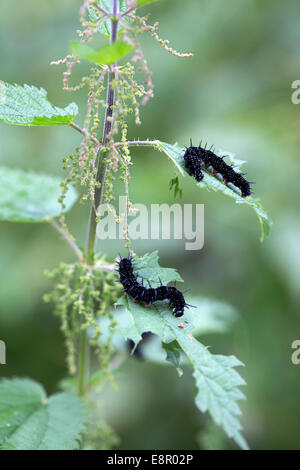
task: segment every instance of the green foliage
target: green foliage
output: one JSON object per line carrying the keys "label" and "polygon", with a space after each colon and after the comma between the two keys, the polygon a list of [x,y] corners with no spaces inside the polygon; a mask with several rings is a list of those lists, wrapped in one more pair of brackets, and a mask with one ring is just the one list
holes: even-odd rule
{"label": "green foliage", "polygon": [[[176,341],[189,360],[194,370],[193,374],[197,385],[196,406],[203,412],[209,411],[214,421],[224,429],[229,437],[233,438],[243,449],[248,447],[241,433],[241,427],[237,417],[241,413],[236,401],[244,398],[238,387],[246,384],[234,368],[243,364],[233,356],[214,355],[193,336],[190,328],[187,324],[184,329],[178,326],[178,321],[165,305],[155,305],[149,309],[134,303],[128,298],[123,298],[117,303],[125,308],[122,323],[117,327],[126,339],[129,338],[136,342],[140,341],[143,331],[150,331],[160,337],[161,341],[165,343]],[[180,364],[176,363],[177,369]]]}
{"label": "green foliage", "polygon": [[[113,3],[112,0],[98,0],[98,5],[108,12],[112,12]],[[119,12],[124,13],[128,8],[127,4],[127,0],[119,0]],[[158,0],[136,0],[136,8],[146,5],[146,4],[154,2]],[[108,28],[107,33],[108,36],[110,34],[110,30]]]}
{"label": "green foliage", "polygon": [[47,100],[47,93],[43,88],[39,89],[33,86],[24,85],[23,87],[16,84],[13,85],[0,81],[0,121],[9,124],[27,126],[47,126],[68,124],[73,121],[74,117],[78,114],[78,106],[73,102],[63,109],[54,106]]}
{"label": "green foliage", "polygon": [[[219,191],[235,200],[237,204],[245,204],[253,208],[259,220],[261,228],[261,241],[269,235],[270,229],[272,223],[267,214],[263,209],[259,199],[250,196],[246,198],[241,197],[239,190],[232,186],[226,185],[223,184],[218,175],[213,175],[210,169],[203,169],[204,177],[202,181],[198,183],[194,180],[197,185],[208,190]],[[177,169],[182,176],[185,176],[187,173],[184,166],[183,156],[185,152],[185,149],[180,147],[177,143],[174,145],[154,140],[152,144],[155,149],[158,149],[167,155],[175,165]],[[228,156],[230,163],[237,165],[238,170],[245,162],[234,158],[233,154],[224,151],[220,151],[219,156],[225,155]],[[151,145],[150,140],[148,145]]]}
{"label": "green foliage", "polygon": [[[177,143],[175,145],[171,145],[160,141],[155,141],[153,142],[154,148],[155,148],[163,152],[172,162],[176,167],[177,171],[183,176],[185,176],[186,171],[185,171],[183,163],[183,157],[185,150],[180,147]],[[151,145],[151,141],[149,141],[149,145]]]}
{"label": "green foliage", "polygon": [[[61,195],[60,181],[56,178],[31,172],[24,172],[21,170],[0,167],[0,220],[14,222],[43,222],[52,217],[57,216],[61,213],[62,206],[57,200]],[[68,211],[77,199],[76,191],[71,187],[65,195],[64,204],[64,210]]]}
{"label": "green foliage", "polygon": [[183,373],[183,371],[181,367],[180,368],[181,360],[181,351],[176,341],[174,341],[170,343],[163,343],[162,346],[164,350],[166,353],[166,361],[168,362],[175,367],[180,377]]}
{"label": "green foliage", "polygon": [[[195,337],[210,333],[223,333],[228,332],[238,316],[236,311],[232,306],[227,303],[210,298],[193,296],[188,298],[189,303],[195,306],[191,309],[187,309],[185,313],[184,320],[188,322]],[[149,281],[151,285],[156,286],[160,284],[159,278],[166,285],[170,280],[180,282],[183,280],[178,273],[172,268],[160,268],[158,261],[158,252],[155,251],[150,254],[146,254],[141,258],[136,258],[134,262],[135,266],[138,267],[137,273],[144,279]],[[143,347],[143,351],[148,361],[166,365],[166,348],[162,349],[161,344],[157,342],[155,338],[151,338]],[[110,328],[111,321],[103,315],[98,321],[101,334],[99,341],[101,345],[105,343],[111,333]],[[112,345],[115,351],[118,351],[126,348],[124,341],[120,336],[117,330],[113,330]],[[123,309],[119,308],[113,312],[114,322],[120,326],[124,318]]]}
{"label": "green foliage", "polygon": [[127,55],[134,47],[125,43],[121,40],[118,40],[112,44],[106,45],[96,50],[95,50],[83,43],[71,42],[70,45],[73,54],[79,57],[100,65],[106,64],[107,65],[111,64],[119,60]]}
{"label": "green foliage", "polygon": [[81,399],[70,393],[60,393],[47,398],[44,390],[40,384],[28,379],[5,379],[0,382],[0,450],[72,450],[78,448],[80,436],[85,429],[85,424],[87,420],[87,412]]}
{"label": "green foliage", "polygon": [[[213,333],[225,333],[229,331],[233,323],[237,318],[237,313],[232,306],[224,302],[221,302],[211,298],[195,297],[188,297],[188,301],[196,307],[185,311],[184,321],[188,322],[192,331],[193,336],[197,338],[204,334]],[[169,345],[162,344],[158,337],[153,336],[144,343],[140,345],[141,352],[145,360],[152,363],[163,366],[167,366],[171,364],[169,352]],[[99,339],[100,346],[104,345],[111,335],[111,345],[115,352],[126,351],[127,347],[123,337],[117,328],[111,332],[111,320],[107,317],[103,316],[98,321],[101,332]],[[118,308],[113,313],[113,320],[115,324],[122,325],[123,321],[126,316],[126,311],[124,316],[124,309]],[[185,356],[181,352],[180,358],[176,347],[174,353],[176,357],[176,361],[181,361],[174,364],[176,367],[187,363]]]}
{"label": "green foliage", "polygon": [[[106,37],[110,39],[111,33],[112,24],[110,19],[100,22],[100,26],[98,27],[98,31]],[[98,5],[106,11],[108,12],[112,12],[113,8],[113,4],[112,0],[98,0]],[[118,12],[123,13],[128,9],[127,4],[127,0],[119,0],[119,7]],[[90,7],[89,10],[90,19],[96,22],[97,20],[98,10],[94,8]],[[129,22],[127,17],[125,17],[126,22]]]}
{"label": "green foliage", "polygon": [[[108,12],[112,12],[113,8],[113,0],[98,0],[97,2],[99,6],[103,8],[104,10]],[[128,9],[127,4],[127,0],[119,0],[119,9],[118,7],[119,12],[123,13],[124,12]]]}
{"label": "green foliage", "polygon": [[160,285],[160,279],[163,284],[170,282],[170,278],[173,281],[183,282],[183,280],[176,270],[172,268],[160,268],[158,261],[158,251],[155,251],[151,253],[147,253],[142,257],[134,259],[134,265],[138,268],[137,273],[143,278],[148,280],[153,286]]}
{"label": "green foliage", "polygon": [[172,190],[174,187],[174,196],[176,199],[177,193],[181,199],[182,195],[182,190],[179,185],[179,181],[178,176],[176,177],[171,179],[169,185],[170,190]]}
{"label": "green foliage", "polygon": [[109,450],[118,448],[120,444],[120,439],[111,426],[104,421],[101,421],[98,415],[94,422],[89,424],[88,431],[88,438],[84,445],[83,450]]}
{"label": "green foliage", "polygon": [[[214,355],[196,339],[193,333],[194,327],[186,313],[182,320],[176,319],[166,303],[155,303],[148,309],[138,303],[134,303],[129,296],[124,296],[118,301],[117,306],[121,306],[123,315],[120,323],[118,323],[117,330],[126,339],[132,339],[136,344],[141,340],[143,332],[149,331],[158,336],[163,343],[168,345],[167,350],[167,360],[172,362],[181,374],[179,348],[184,352],[193,369],[193,373],[198,391],[195,400],[197,406],[201,412],[209,411],[214,421],[224,429],[228,436],[233,438],[241,448],[246,449],[247,444],[241,433],[241,426],[237,418],[241,413],[239,406],[236,402],[245,397],[238,387],[246,384],[234,368],[243,364],[233,356]],[[165,284],[176,280],[178,275],[170,270],[163,274],[164,269],[158,266],[156,274],[153,269],[153,262],[155,258],[157,266],[157,253],[136,259],[137,275],[148,279],[145,264],[150,259],[152,267],[148,270],[153,283],[163,276]],[[197,317],[198,313],[194,312],[190,314]],[[142,272],[139,270],[142,265]],[[184,328],[179,326],[179,322]]]}
{"label": "green foliage", "polygon": [[136,6],[139,7],[143,6],[149,3],[152,3],[158,0],[136,0]]}

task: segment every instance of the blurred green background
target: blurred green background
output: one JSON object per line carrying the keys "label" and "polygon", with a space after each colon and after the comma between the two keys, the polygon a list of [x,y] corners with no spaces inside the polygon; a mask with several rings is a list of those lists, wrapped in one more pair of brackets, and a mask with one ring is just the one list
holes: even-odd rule
{"label": "blurred green background", "polygon": [[[130,137],[158,139],[171,143],[187,144],[191,136],[196,143],[201,138],[246,160],[250,179],[256,181],[255,192],[274,221],[270,237],[261,245],[259,241],[259,227],[254,213],[247,206],[239,206],[219,193],[209,193],[196,187],[188,177],[180,181],[183,192],[182,203],[205,203],[205,246],[200,252],[185,251],[182,242],[140,242],[136,247],[139,254],[156,249],[160,251],[161,265],[177,268],[194,295],[211,296],[235,305],[241,316],[227,335],[207,335],[201,339],[215,353],[234,354],[247,365],[240,371],[247,382],[247,402],[242,403],[244,432],[253,449],[295,449],[300,447],[300,367],[291,363],[291,342],[300,337],[299,300],[300,254],[299,181],[300,108],[291,103],[291,82],[300,78],[299,44],[300,40],[300,3],[296,0],[226,0],[163,0],[143,9],[160,22],[160,33],[177,50],[195,52],[193,59],[179,59],[167,54],[148,35],[141,41],[153,73],[155,97],[142,111],[143,126],[130,128]],[[0,338],[7,343],[7,365],[0,367],[0,376],[28,376],[43,383],[49,393],[55,391],[59,380],[66,376],[63,341],[57,319],[52,316],[51,306],[43,303],[42,296],[52,285],[43,275],[43,270],[55,267],[61,260],[70,261],[74,258],[68,247],[47,224],[30,225],[1,223]],[[188,372],[179,380],[174,369],[161,369],[130,358],[119,381],[119,393],[108,392],[108,418],[122,439],[122,448],[141,449],[191,448],[204,447],[209,418],[200,415],[193,403],[193,382]],[[66,56],[69,41],[77,39],[79,0],[25,0],[0,0],[0,78],[6,82],[26,83],[47,89],[50,100],[60,107],[76,100],[83,112],[77,121],[81,125],[84,114],[85,92],[66,94],[61,89],[63,67],[49,67],[49,61]],[[66,127],[32,129],[0,125],[0,164],[62,176],[61,158],[71,153],[81,140],[76,132]],[[148,149],[133,150],[133,161],[131,195],[134,202],[155,203],[172,202],[169,181],[175,174],[172,164],[161,154]],[[77,205],[67,217],[81,247],[85,244],[89,207]],[[111,260],[116,256],[115,245],[109,243],[101,245]],[[224,447],[235,447],[225,440]]]}

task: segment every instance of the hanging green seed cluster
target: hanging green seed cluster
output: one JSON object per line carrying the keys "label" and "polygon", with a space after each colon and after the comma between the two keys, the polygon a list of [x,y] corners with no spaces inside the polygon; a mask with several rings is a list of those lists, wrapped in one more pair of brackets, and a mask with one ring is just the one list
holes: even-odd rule
{"label": "hanging green seed cluster", "polygon": [[135,115],[135,121],[137,125],[141,124],[139,108],[139,103],[141,99],[146,95],[146,91],[143,85],[139,84],[138,83],[135,78],[135,67],[131,63],[127,63],[126,65],[118,67],[118,76],[113,83],[114,88],[118,89],[118,96],[117,105],[118,113],[125,118],[129,114],[134,111]]}
{"label": "hanging green seed cluster", "polygon": [[[55,306],[55,313],[61,320],[61,329],[65,337],[65,343],[67,350],[67,361],[70,374],[74,375],[76,371],[76,366],[77,360],[76,353],[80,331],[89,329],[89,341],[98,355],[100,364],[102,369],[108,372],[110,359],[113,352],[111,346],[111,341],[112,331],[115,325],[111,315],[114,303],[119,299],[121,287],[115,281],[113,273],[100,270],[95,267],[93,268],[84,263],[75,263],[73,264],[61,264],[58,268],[51,272],[46,273],[47,277],[56,280],[56,284],[52,292],[43,297],[46,302],[54,302]],[[99,338],[101,334],[97,319],[103,316],[111,317],[110,329],[110,333],[108,338],[104,345],[98,348]]]}
{"label": "hanging green seed cluster", "polygon": [[117,449],[120,444],[120,438],[109,424],[103,421],[98,422],[93,425],[90,425],[88,429],[88,440],[86,444],[86,447],[93,450],[110,450]]}
{"label": "hanging green seed cluster", "polygon": [[[98,138],[100,123],[100,117],[104,120],[105,111],[107,106],[105,100],[102,95],[106,88],[104,81],[108,68],[94,67],[90,69],[90,75],[83,78],[84,82],[88,87],[88,97],[87,110],[83,128],[82,130],[84,137],[80,145],[73,154],[63,160],[63,166],[64,170],[69,170],[69,174],[65,181],[66,188],[71,184],[81,186],[86,188],[81,198],[81,203],[89,199],[93,202],[95,193],[97,169],[97,160],[100,153],[105,151]],[[64,191],[62,195],[64,198]]]}

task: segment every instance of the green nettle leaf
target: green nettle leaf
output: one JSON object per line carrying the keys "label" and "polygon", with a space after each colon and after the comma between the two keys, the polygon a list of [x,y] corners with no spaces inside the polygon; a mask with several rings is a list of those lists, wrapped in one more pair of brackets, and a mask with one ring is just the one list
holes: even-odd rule
{"label": "green nettle leaf", "polygon": [[173,341],[175,342],[163,344],[162,346],[166,353],[166,361],[167,361],[175,367],[180,377],[183,373],[183,371],[181,367],[180,368],[181,360],[181,350],[176,341]]}
{"label": "green nettle leaf", "polygon": [[155,141],[155,148],[156,148],[164,153],[171,160],[173,164],[175,164],[176,168],[181,175],[185,177],[186,173],[184,166],[184,162],[183,157],[185,150],[180,147],[177,143],[175,145],[171,145],[163,142],[157,141]]}
{"label": "green nettle leaf", "polygon": [[85,430],[85,424],[87,420],[87,412],[84,403],[77,396],[70,393],[60,393],[47,398],[42,386],[30,379],[5,379],[0,382],[0,450],[74,450],[78,448],[81,433]]}
{"label": "green nettle leaf", "polygon": [[[199,183],[194,180],[197,185],[202,188],[206,188],[207,190],[220,191],[224,194],[234,199],[239,204],[245,204],[253,208],[259,220],[261,228],[261,241],[263,241],[269,234],[272,223],[267,214],[263,209],[259,200],[251,196],[245,198],[241,197],[240,192],[238,189],[231,185],[224,185],[218,175],[213,176],[213,175],[210,169],[203,169],[204,179]],[[180,147],[178,144],[172,145],[163,142],[157,141],[149,141],[148,145],[165,153],[167,156],[174,164],[179,173],[184,177],[188,174],[185,169],[183,156],[185,152],[185,149]],[[238,170],[245,162],[234,158],[233,154],[224,151],[220,151],[219,156],[225,155],[228,156],[229,162],[237,166]]]}
{"label": "green nettle leaf", "polygon": [[158,0],[136,0],[136,6],[139,7],[146,5],[146,4],[155,2]]}
{"label": "green nettle leaf", "polygon": [[27,126],[39,126],[66,125],[72,122],[74,118],[78,113],[78,106],[73,102],[63,109],[54,106],[47,100],[47,93],[43,88],[39,89],[33,86],[26,85],[22,86],[15,84],[13,85],[0,81],[0,121],[9,124]]}
{"label": "green nettle leaf", "polygon": [[171,179],[169,184],[169,188],[172,192],[172,189],[174,189],[174,196],[176,199],[177,193],[181,199],[183,192],[179,185],[179,180],[177,175],[176,177]]}
{"label": "green nettle leaf", "polygon": [[[247,443],[241,433],[241,426],[237,417],[241,414],[237,401],[245,398],[238,386],[246,384],[234,368],[243,364],[233,356],[214,355],[203,345],[199,342],[193,334],[197,321],[191,322],[190,317],[199,315],[193,310],[189,315],[185,314],[181,319],[174,317],[167,303],[157,302],[148,309],[138,303],[134,303],[129,296],[125,295],[117,302],[117,307],[121,307],[122,315],[118,316],[118,324],[115,330],[126,339],[131,339],[136,343],[140,342],[142,333],[146,331],[151,332],[159,337],[164,346],[167,360],[172,362],[181,373],[180,364],[179,346],[193,368],[193,373],[198,391],[195,400],[197,407],[203,412],[209,411],[214,421],[224,429],[228,436],[233,438],[242,449],[248,449]],[[142,277],[139,266],[141,265],[145,275],[145,258],[136,259],[137,275]],[[173,272],[169,271],[164,277],[165,283],[176,280]],[[153,279],[157,280],[162,274],[163,268],[159,268],[159,273],[155,276],[152,267],[150,271]],[[151,254],[146,257],[151,259]]]}
{"label": "green nettle leaf", "polygon": [[[98,29],[100,33],[109,38],[111,37],[111,32],[112,24],[110,19],[100,23],[100,25]],[[113,12],[113,0],[99,0],[98,3],[99,7],[103,8],[106,12]],[[98,17],[99,13],[98,11],[91,7],[89,9],[89,13],[91,21],[97,22]],[[123,14],[128,8],[127,4],[127,0],[119,0],[119,7],[118,11]],[[129,19],[125,16],[125,20],[128,24]],[[119,35],[120,33],[123,28],[119,29]]]}
{"label": "green nettle leaf", "polygon": [[183,282],[183,280],[179,274],[175,269],[171,268],[163,268],[159,266],[159,261],[158,252],[157,250],[151,253],[147,253],[142,257],[138,257],[133,260],[134,265],[137,269],[137,274],[142,278],[146,279],[155,287],[160,285],[160,280],[164,285],[171,281]]}
{"label": "green nettle leaf", "polygon": [[[61,204],[57,203],[61,193],[60,180],[56,178],[31,172],[27,172],[17,169],[12,169],[4,167],[0,167],[0,220],[12,222],[43,222],[52,217],[58,216],[61,211]],[[70,188],[67,192],[64,201],[65,207],[64,211],[68,211],[77,199],[77,194],[74,188]]]}
{"label": "green nettle leaf", "polygon": [[[213,333],[223,333],[228,332],[233,323],[238,317],[237,313],[231,306],[226,303],[209,298],[189,297],[188,300],[195,307],[185,312],[184,321],[189,323],[192,335],[197,338],[204,334]],[[153,335],[140,345],[140,350],[144,360],[162,366],[168,366],[172,365],[176,367],[180,376],[181,374],[181,366],[188,364],[188,360],[182,351],[178,349],[177,343],[171,343],[172,352],[168,344],[162,344],[158,336]],[[128,350],[124,338],[118,330],[114,330],[111,340],[113,349],[119,352]],[[110,336],[110,320],[106,317],[102,317],[99,321],[99,326],[102,333],[99,340],[100,346],[106,342]],[[119,308],[113,312],[114,321],[121,326],[126,315],[126,310],[124,318],[124,309]],[[91,337],[95,332],[91,331]]]}
{"label": "green nettle leaf", "polygon": [[73,54],[79,57],[100,65],[106,64],[107,65],[111,64],[119,60],[128,54],[133,48],[133,46],[127,44],[120,40],[118,40],[112,44],[107,45],[95,50],[83,43],[71,42],[70,45]]}
{"label": "green nettle leaf", "polygon": [[131,339],[135,342],[140,341],[143,332],[149,331],[160,337],[163,343],[176,341],[187,357],[193,368],[193,373],[198,391],[195,399],[197,407],[203,412],[209,411],[215,422],[223,428],[229,437],[233,438],[241,448],[246,449],[247,444],[241,433],[241,426],[237,417],[241,414],[237,401],[245,398],[243,394],[238,387],[246,384],[234,368],[243,364],[233,356],[214,355],[192,335],[189,325],[182,328],[178,326],[178,321],[166,305],[158,305],[158,303],[147,309],[143,306],[135,303],[128,297],[123,297],[117,304],[126,308],[123,313],[122,324],[118,325],[117,330],[121,332],[125,339]]}

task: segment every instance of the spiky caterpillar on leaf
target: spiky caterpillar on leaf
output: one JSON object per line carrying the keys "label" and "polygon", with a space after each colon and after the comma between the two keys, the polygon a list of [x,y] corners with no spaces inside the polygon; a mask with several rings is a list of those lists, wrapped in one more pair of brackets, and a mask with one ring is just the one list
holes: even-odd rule
{"label": "spiky caterpillar on leaf", "polygon": [[250,185],[254,182],[248,182],[244,177],[245,173],[239,173],[234,170],[233,166],[226,164],[224,160],[225,156],[221,157],[217,156],[212,150],[212,146],[208,149],[201,147],[201,141],[198,147],[193,146],[191,140],[190,147],[186,148],[184,156],[185,167],[189,174],[193,176],[199,183],[204,177],[202,170],[211,167],[213,168],[213,175],[220,174],[223,178],[223,183],[226,184],[230,183],[241,190],[241,196],[246,197],[252,194],[251,192]]}
{"label": "spiky caterpillar on leaf", "polygon": [[134,301],[139,301],[144,303],[148,306],[157,301],[168,300],[170,308],[172,308],[175,317],[181,317],[184,313],[184,308],[189,305],[186,303],[182,292],[175,287],[162,285],[162,284],[154,289],[149,283],[149,288],[145,287],[144,284],[139,282],[134,272],[133,262],[131,257],[123,258],[120,255],[120,259],[118,263],[118,270],[120,277],[120,281],[124,289],[124,291],[132,297]]}

